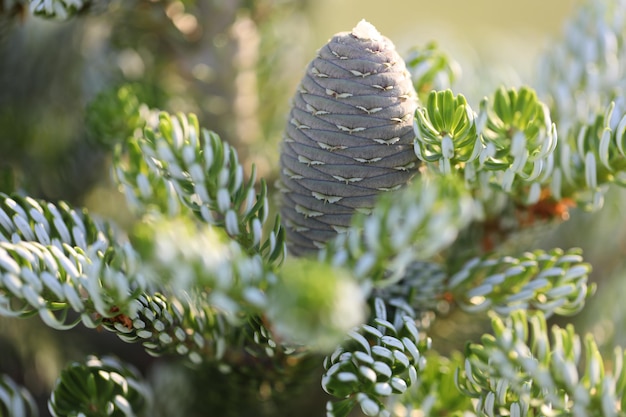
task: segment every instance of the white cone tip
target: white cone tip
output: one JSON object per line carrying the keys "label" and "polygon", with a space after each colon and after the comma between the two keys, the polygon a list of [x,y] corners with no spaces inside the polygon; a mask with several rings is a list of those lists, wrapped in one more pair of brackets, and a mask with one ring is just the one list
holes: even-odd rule
{"label": "white cone tip", "polygon": [[363,19],[353,28],[352,33],[356,38],[364,40],[375,40],[380,39],[382,35],[380,33],[372,24],[368,22],[364,19]]}

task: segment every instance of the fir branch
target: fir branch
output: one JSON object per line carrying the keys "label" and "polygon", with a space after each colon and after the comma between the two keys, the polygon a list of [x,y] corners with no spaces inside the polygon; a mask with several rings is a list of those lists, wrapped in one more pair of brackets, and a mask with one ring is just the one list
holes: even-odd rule
{"label": "fir branch", "polygon": [[30,9],[32,13],[38,16],[52,19],[65,20],[87,7],[91,2],[91,0],[30,0]]}
{"label": "fir branch", "polygon": [[517,311],[505,319],[494,317],[492,323],[494,334],[483,336],[480,344],[471,344],[467,346],[465,369],[457,374],[457,384],[464,394],[477,399],[476,410],[479,414],[489,416],[508,414],[521,416],[528,415],[619,416],[625,415],[620,405],[623,400],[626,371],[623,367],[624,355],[621,349],[616,349],[613,374],[605,373],[603,360],[593,339],[589,334],[584,340],[584,350],[579,337],[570,324],[565,328],[553,326],[550,339],[544,316],[540,313],[527,316],[523,311]]}
{"label": "fir branch", "polygon": [[491,310],[501,315],[507,315],[514,311],[521,310],[531,311],[538,310],[549,316],[553,314],[570,315],[577,313],[582,309],[587,298],[594,289],[588,286],[588,278],[591,268],[589,264],[583,262],[580,250],[572,249],[566,252],[558,248],[547,252],[540,250],[525,253],[519,257],[506,256],[502,257],[491,256],[474,258],[467,262],[449,279],[448,289],[454,296],[455,300],[464,310],[472,312]]}
{"label": "fir branch", "polygon": [[460,74],[460,68],[459,64],[441,50],[435,42],[430,42],[425,45],[420,47],[415,47],[409,51],[405,58],[407,69],[410,72],[413,84],[420,100],[425,101],[432,90],[442,90],[450,88],[452,84]]}
{"label": "fir branch", "polygon": [[9,377],[5,375],[0,375],[0,415],[16,417],[39,417],[39,412],[32,395],[25,388],[18,385]]}
{"label": "fir branch", "polygon": [[474,215],[474,203],[465,190],[462,183],[451,177],[435,176],[430,177],[422,176],[420,180],[399,191],[381,195],[371,213],[367,215],[359,214],[355,216],[352,226],[346,233],[342,233],[324,249],[320,253],[320,259],[325,259],[335,266],[344,266],[351,270],[357,278],[365,282],[372,281],[377,285],[383,286],[401,279],[408,265],[417,260],[426,260],[445,248],[453,242],[459,231],[469,223]]}
{"label": "fir branch", "polygon": [[548,316],[553,314],[566,315],[574,315],[582,309],[586,300],[594,291],[595,287],[588,284],[588,276],[592,267],[583,260],[579,249],[571,249],[565,252],[560,249],[554,249],[548,252],[540,250],[525,253],[518,257],[489,255],[473,258],[462,265],[457,271],[450,276],[443,265],[433,262],[416,262],[408,266],[405,274],[400,281],[375,289],[373,294],[385,300],[387,304],[399,310],[422,313],[422,325],[430,325],[429,313],[438,312],[449,297],[464,310],[471,313],[491,311],[504,316],[518,309],[534,311],[541,311]]}
{"label": "fir branch", "polygon": [[264,263],[260,255],[256,254],[250,255],[246,254],[239,244],[228,237],[223,230],[203,224],[198,225],[180,218],[172,220],[160,220],[142,223],[134,235],[133,243],[143,261],[137,272],[153,283],[155,287],[165,289],[179,298],[197,291],[206,293],[205,301],[228,316],[234,323],[241,316],[260,312],[267,307],[266,289],[276,282],[276,277]]}
{"label": "fir branch", "polygon": [[565,137],[573,126],[593,120],[595,114],[602,111],[610,102],[623,100],[626,89],[626,44],[625,40],[626,26],[626,4],[620,1],[585,2],[567,23],[561,38],[551,43],[542,58],[536,80],[539,92],[546,97],[559,131],[559,137]]}
{"label": "fir branch", "polygon": [[136,298],[135,314],[131,315],[119,314],[113,317],[103,319],[102,324],[109,330],[114,332],[124,341],[130,343],[141,343],[148,353],[153,356],[172,355],[182,356],[192,364],[198,365],[206,361],[218,361],[223,359],[228,344],[227,337],[232,327],[223,314],[210,307],[201,296],[189,296],[179,299],[157,293],[153,295],[142,294]]}
{"label": "fir branch", "polygon": [[431,92],[424,107],[418,108],[414,128],[416,134],[415,151],[418,158],[436,167],[443,174],[456,173],[465,179],[467,185],[483,201],[492,200],[494,184],[514,199],[529,204],[536,203],[540,199],[541,183],[551,175],[553,163],[553,153],[557,143],[555,126],[552,124],[547,106],[538,100],[535,92],[526,86],[518,90],[499,88],[491,100],[485,98],[480,104],[480,113],[476,116],[462,95],[454,96],[450,90]]}
{"label": "fir branch", "polygon": [[[68,246],[45,246],[35,242],[0,242],[0,314],[7,316],[18,316],[23,317],[37,314],[48,326],[62,330],[71,328],[81,321],[88,327],[96,327],[100,317],[108,317],[120,310],[132,315],[133,300],[136,289],[134,283],[130,282],[121,271],[110,268],[103,259]],[[71,316],[70,311],[78,313],[78,318]]]}
{"label": "fir branch", "polygon": [[[164,306],[172,316],[164,326],[152,327],[148,311],[131,327],[118,322],[112,324],[125,340],[135,341],[137,336],[150,340],[149,344],[143,343],[151,352],[172,352],[167,343],[186,344],[180,337],[170,337],[180,332],[182,336],[199,333],[208,344],[220,343],[225,346],[224,336],[237,331],[255,316],[263,316],[270,320],[272,330],[286,346],[303,345],[311,349],[331,350],[340,342],[347,331],[363,321],[364,299],[361,289],[347,272],[312,260],[302,259],[289,260],[275,275],[264,263],[260,255],[248,255],[220,229],[179,220],[145,223],[135,237],[134,242],[143,262],[136,273],[147,278],[167,295],[161,298],[164,303],[174,302],[180,305]],[[222,356],[210,348],[202,354],[203,346],[189,348],[201,357],[191,358],[194,362],[198,359],[219,360]],[[201,321],[188,320],[187,314],[175,309],[200,309]],[[203,322],[214,322],[219,325],[209,331]],[[153,311],[157,320],[162,321],[161,311]],[[239,343],[230,339],[227,344],[237,347]],[[187,348],[180,347],[182,354],[186,356]],[[129,337],[123,336],[127,326]],[[141,306],[139,315],[147,306]]]}
{"label": "fir branch", "polygon": [[554,200],[572,200],[587,210],[596,210],[602,207],[607,185],[613,183],[624,185],[625,169],[623,147],[626,87],[624,82],[626,73],[626,44],[624,36],[626,25],[626,5],[622,2],[590,2],[581,6],[577,14],[569,21],[562,38],[547,50],[542,60],[537,79],[538,90],[545,96],[556,119],[560,139],[555,158],[554,174],[549,182],[549,189]]}
{"label": "fir branch", "polygon": [[252,315],[238,318],[237,323],[233,322],[233,318],[209,304],[206,293],[196,292],[179,297],[157,293],[151,296],[143,294],[136,298],[135,314],[131,316],[122,314],[102,320],[102,325],[128,343],[140,343],[149,355],[157,357],[170,355],[180,357],[188,364],[196,367],[206,364],[215,365],[223,373],[249,365],[252,358],[268,370],[285,365],[285,361],[294,364],[298,358],[311,353],[308,347],[285,342],[274,335],[260,316]]}
{"label": "fir branch", "polygon": [[498,88],[491,99],[486,98],[481,101],[479,114],[475,114],[462,95],[454,96],[451,90],[431,92],[425,105],[417,110],[414,125],[416,137],[414,147],[416,155],[430,167],[444,174],[454,174],[464,179],[467,187],[485,205],[486,212],[494,212],[493,203],[496,194],[500,193],[523,205],[535,205],[542,197],[542,191],[549,179],[554,165],[554,152],[557,142],[555,125],[551,121],[547,106],[538,100],[536,93],[528,87],[518,89]]}
{"label": "fir branch", "polygon": [[[32,199],[10,198],[4,194],[0,207],[1,238],[0,243],[0,310],[2,315],[13,316],[27,316],[36,313],[49,326],[59,329],[69,329],[81,321],[89,327],[95,327],[99,319],[93,315],[107,317],[113,315],[113,310],[131,313],[133,296],[141,285],[140,281],[128,279],[126,275],[131,273],[135,263],[134,252],[129,246],[117,246],[111,242],[111,230],[94,222],[86,212],[78,213],[65,204],[40,203]],[[71,316],[70,311],[80,314],[77,318]]]}
{"label": "fir branch", "polygon": [[403,309],[409,312],[413,311],[423,313],[438,311],[447,287],[448,275],[444,268],[441,264],[434,262],[418,261],[408,265],[404,275],[400,281],[391,284],[374,290],[374,295],[383,299],[385,303],[397,309]]}
{"label": "fir branch", "polygon": [[29,197],[9,196],[0,192],[0,240],[8,242],[33,241],[45,245],[55,244],[81,248],[85,250],[91,249],[96,252],[103,252],[110,246],[113,239],[113,231],[107,223],[99,223],[89,216],[86,210],[78,211],[62,201],[57,205],[43,201],[38,201]]}
{"label": "fir branch", "polygon": [[[63,203],[58,206],[29,199],[4,197],[0,209],[0,312],[7,316],[28,316],[36,314],[50,327],[66,330],[82,321],[88,328],[103,325],[127,342],[141,342],[148,352],[155,355],[174,354],[184,356],[192,363],[221,360],[228,347],[242,348],[240,340],[251,314],[263,312],[267,307],[266,289],[276,280],[259,255],[246,256],[236,242],[230,242],[216,230],[204,225],[204,231],[196,231],[197,225],[178,222],[147,224],[135,234],[135,244],[143,257],[128,245],[120,246],[114,241],[113,233],[107,226],[98,224],[84,211],[80,213]],[[149,288],[170,288],[171,296],[141,292]],[[262,343],[276,349],[277,343],[265,339]],[[277,324],[290,316],[283,315],[276,318]],[[249,347],[254,351],[264,351],[261,347]],[[274,303],[276,309],[281,303]]]}
{"label": "fir branch", "polygon": [[[529,183],[550,177],[552,167],[552,155],[557,144],[556,127],[551,120],[548,107],[538,100],[535,91],[527,87],[523,87],[518,90],[500,88],[496,91],[492,100],[484,99],[481,103],[478,131],[486,145],[479,158],[479,166],[475,171],[500,171],[497,182],[505,192],[511,192],[515,177],[519,177],[522,182]],[[540,196],[530,195],[527,204],[535,203]]]}
{"label": "fir branch", "polygon": [[466,164],[476,159],[484,146],[477,135],[474,112],[466,101],[463,95],[454,96],[451,90],[431,92],[424,107],[418,107],[414,124],[414,129],[416,136],[414,147],[417,157],[427,163],[436,163],[440,172],[447,174],[457,170]]}
{"label": "fir branch", "polygon": [[374,299],[374,316],[371,321],[350,332],[348,341],[338,348],[324,360],[325,373],[322,378],[322,388],[340,400],[327,403],[327,416],[344,417],[358,404],[365,415],[384,417],[391,414],[384,404],[391,396],[404,393],[418,378],[425,366],[423,352],[429,348],[430,340],[422,338],[415,325],[413,317],[397,312],[389,321],[387,317],[387,307],[382,299]]}
{"label": "fir branch", "polygon": [[[271,263],[281,261],[285,253],[284,234],[277,216],[273,228],[263,240],[263,228],[269,213],[266,184],[262,179],[259,194],[255,192],[255,168],[245,182],[243,168],[238,161],[237,152],[214,133],[200,128],[196,116],[178,114],[175,118],[161,112],[157,125],[147,127],[144,131],[144,136],[133,142],[128,165],[118,165],[116,169],[117,178],[123,185],[131,202],[140,199],[149,200],[154,196],[157,203],[168,208],[168,212],[176,212],[175,203],[170,201],[174,197],[179,200],[205,222],[221,227],[249,253],[259,253]],[[163,192],[155,195],[152,184],[156,184],[157,189]]]}
{"label": "fir branch", "polygon": [[126,141],[132,140],[137,129],[142,129],[151,118],[153,114],[146,105],[141,102],[138,96],[139,87],[131,84],[125,84],[117,88],[107,89],[97,95],[89,104],[87,108],[85,121],[91,138],[108,148],[112,148],[117,144],[121,144],[122,149]]}
{"label": "fir branch", "polygon": [[554,174],[551,179],[550,190],[555,199],[572,199],[588,210],[596,210],[602,207],[605,193],[609,184],[626,185],[626,152],[625,148],[626,134],[626,109],[616,107],[615,103],[611,103],[605,110],[597,113],[592,122],[577,125],[572,127],[565,138],[559,142]]}
{"label": "fir branch", "polygon": [[[148,352],[156,355],[169,353],[184,356],[194,363],[222,357],[227,344],[224,338],[228,328],[225,312],[219,312],[208,303],[231,307],[235,302],[228,301],[226,288],[216,284],[211,298],[200,296],[193,302],[187,294],[182,299],[173,301],[160,294],[139,293],[142,288],[163,286],[169,282],[156,277],[181,277],[183,270],[177,270],[167,274],[167,266],[174,268],[183,265],[190,271],[197,267],[195,279],[209,273],[205,258],[207,247],[192,246],[200,240],[175,239],[167,233],[173,230],[160,228],[161,235],[155,244],[178,248],[183,242],[199,251],[184,252],[187,257],[202,261],[201,265],[183,262],[177,257],[164,259],[159,252],[148,254],[145,242],[139,247],[144,251],[145,261],[139,264],[138,254],[128,245],[121,247],[115,246],[111,230],[95,222],[85,211],[79,213],[63,203],[58,206],[33,200],[4,196],[0,209],[0,225],[2,233],[0,244],[0,313],[10,316],[26,316],[37,314],[50,327],[66,330],[82,321],[88,328],[103,325],[127,342],[141,342]],[[258,288],[241,286],[240,290],[258,305],[263,303],[263,294],[256,291],[254,296],[250,293]],[[253,270],[244,263],[228,263],[224,258],[222,265],[236,267],[241,276],[248,278],[247,272]],[[221,282],[232,289],[231,276],[221,275]],[[260,259],[254,264],[264,272]],[[236,312],[231,310],[229,317],[233,320]],[[151,277],[151,282],[143,282],[144,277]],[[218,296],[224,302],[218,303]]]}
{"label": "fir branch", "polygon": [[[304,268],[296,261],[292,261],[280,269],[280,276],[276,276],[263,261],[259,254],[249,255],[221,229],[181,219],[144,222],[135,233],[133,242],[143,262],[134,273],[146,279],[150,287],[160,291],[152,295],[142,294],[136,300],[136,315],[121,314],[103,320],[103,324],[126,342],[141,343],[149,353],[156,356],[172,354],[182,356],[195,366],[206,362],[221,363],[225,366],[236,366],[243,359],[235,352],[242,350],[268,356],[290,355],[298,349],[294,348],[293,340],[313,327],[319,328],[306,340],[316,346],[324,346],[323,340],[337,341],[332,323],[338,324],[354,308],[342,295],[344,290],[359,291],[355,283],[351,288],[340,284],[340,273],[327,268],[324,280],[313,280],[309,274],[314,273],[313,262]],[[353,326],[361,321],[358,303],[356,318],[350,319],[341,329]],[[267,316],[271,322],[271,332],[259,323],[257,318]],[[329,301],[338,300],[336,308],[329,308]],[[291,343],[275,338],[274,331]],[[294,301],[304,314],[300,315],[295,310]]]}
{"label": "fir branch", "polygon": [[463,367],[464,359],[460,353],[454,352],[449,358],[440,355],[430,349],[425,355],[426,359],[426,366],[421,371],[418,379],[404,394],[391,398],[388,406],[394,417],[413,417],[417,414],[423,416],[442,416],[467,417],[474,416],[470,413],[473,408],[472,399],[457,388],[455,378],[456,369]]}
{"label": "fir branch", "polygon": [[113,176],[125,196],[129,208],[135,213],[140,215],[146,213],[154,212],[166,214],[171,217],[181,215],[182,207],[172,183],[158,172],[154,171],[145,159],[141,146],[142,138],[133,136],[122,146],[115,146],[113,157]]}
{"label": "fir branch", "polygon": [[347,270],[305,258],[287,259],[278,274],[279,280],[268,288],[268,306],[266,310],[267,317],[270,321],[272,330],[288,345],[306,346],[309,350],[318,350],[324,352],[332,351],[344,338],[346,333],[365,321],[365,295],[363,289]]}
{"label": "fir branch", "polygon": [[137,370],[127,364],[123,364],[115,358],[107,357],[100,359],[92,356],[82,363],[74,362],[62,371],[55,384],[49,403],[49,410],[54,417],[79,416],[79,415],[97,417],[113,416],[118,417],[132,417],[145,415],[151,401],[151,394],[147,386],[142,380]]}

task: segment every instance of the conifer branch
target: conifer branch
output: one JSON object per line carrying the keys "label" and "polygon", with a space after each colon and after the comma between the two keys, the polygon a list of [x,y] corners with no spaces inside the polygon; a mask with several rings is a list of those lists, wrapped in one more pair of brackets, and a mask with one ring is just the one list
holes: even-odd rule
{"label": "conifer branch", "polygon": [[560,141],[558,146],[554,172],[550,184],[550,192],[558,199],[568,198],[577,202],[588,210],[596,210],[602,207],[608,185],[615,184],[622,186],[626,186],[626,156],[624,144],[626,140],[626,109],[616,107],[615,103],[611,102],[605,109],[597,112],[590,122],[576,124],[567,132],[567,136]]}
{"label": "conifer branch", "polygon": [[30,9],[33,14],[43,17],[52,19],[65,20],[72,16],[86,7],[91,3],[91,0],[30,0]]}
{"label": "conifer branch", "polygon": [[451,88],[451,84],[460,76],[460,65],[440,49],[436,42],[430,42],[425,45],[413,47],[404,58],[406,62],[407,69],[410,73],[413,84],[420,100],[426,103],[428,95],[434,90],[443,90]]}
{"label": "conifer branch", "polygon": [[38,409],[32,396],[29,391],[15,383],[11,378],[5,375],[0,375],[0,413],[3,415],[9,415],[13,417],[38,417],[39,413]]}
{"label": "conifer branch", "polygon": [[[47,325],[59,329],[69,329],[81,321],[89,327],[96,327],[100,318],[115,315],[119,311],[132,314],[133,296],[141,286],[141,282],[128,280],[134,266],[134,251],[127,245],[123,246],[114,244],[110,228],[94,222],[84,210],[81,214],[65,204],[55,205],[28,198],[10,197],[3,194],[0,209],[0,310],[3,315],[14,316],[26,316],[37,314]],[[78,318],[71,315],[71,311],[79,314]]]}
{"label": "conifer branch", "polygon": [[623,186],[625,174],[623,146],[626,117],[625,99],[626,51],[624,32],[626,28],[626,9],[622,2],[590,2],[583,5],[567,23],[561,39],[550,47],[543,56],[537,78],[538,91],[545,96],[557,125],[560,140],[556,150],[554,175],[549,183],[551,193],[556,200],[572,200],[587,210],[596,210],[602,207],[608,185],[614,183]]}
{"label": "conifer branch", "polygon": [[547,106],[538,100],[535,92],[526,86],[518,90],[499,88],[491,99],[486,98],[481,102],[478,114],[474,112],[461,94],[455,97],[450,90],[431,92],[424,107],[418,108],[414,128],[416,135],[415,148],[416,156],[443,174],[454,173],[464,179],[468,188],[482,201],[492,201],[496,188],[509,195],[511,199],[527,204],[535,204],[541,196],[542,185],[550,176],[554,164],[553,155],[557,143],[555,126],[552,124]]}
{"label": "conifer branch", "polygon": [[[586,7],[545,62],[538,94],[531,87],[499,88],[474,111],[463,96],[448,89],[456,74],[455,64],[432,44],[412,51],[406,65],[391,42],[364,20],[351,31],[338,34],[312,60],[294,98],[280,158],[284,223],[278,215],[271,224],[267,184],[256,179],[254,166],[246,179],[236,150],[211,131],[201,128],[196,116],[149,111],[128,86],[98,97],[88,113],[88,123],[101,144],[114,145],[114,177],[140,219],[128,243],[109,225],[63,203],[54,204],[25,197],[0,195],[0,316],[11,317],[38,316],[48,326],[66,331],[81,322],[90,328],[104,327],[129,343],[140,343],[149,355],[176,355],[195,372],[209,365],[222,375],[249,374],[255,383],[267,377],[290,380],[289,369],[315,358],[316,352],[332,352],[323,361],[322,388],[336,399],[327,403],[327,416],[346,417],[357,405],[368,416],[460,415],[469,416],[626,416],[626,374],[623,349],[615,349],[611,371],[592,336],[579,337],[572,326],[547,328],[546,317],[579,313],[594,288],[589,282],[590,267],[577,250],[537,250],[509,257],[500,250],[487,255],[473,232],[492,220],[533,210],[548,203],[548,218],[561,217],[558,209],[575,204],[588,209],[598,209],[609,184],[626,185],[626,69],[626,7],[618,3]],[[112,358],[91,358],[67,367],[57,381],[48,407],[54,416],[149,415],[151,394],[135,369]],[[464,311],[492,316],[492,332],[449,358],[434,352],[426,334],[441,301],[457,303]],[[5,376],[0,379],[0,413],[33,417],[38,414],[30,395]],[[30,0],[31,12],[49,19],[67,19],[95,3],[81,0]],[[294,258],[286,260],[286,233]]]}
{"label": "conifer branch", "polygon": [[428,178],[424,177],[402,190],[382,195],[377,202],[372,212],[367,215],[357,214],[350,229],[329,243],[327,248],[320,252],[320,259],[324,259],[336,266],[343,266],[351,269],[357,278],[366,282],[371,279],[377,286],[396,281],[403,276],[408,265],[417,260],[427,260],[452,243],[460,231],[472,220],[474,204],[473,200],[466,192],[462,184],[454,179],[440,176],[433,176]]}
{"label": "conifer branch", "polygon": [[138,371],[128,364],[123,364],[115,358],[107,357],[100,359],[92,356],[82,363],[74,362],[62,371],[60,376],[57,380],[48,404],[51,414],[55,417],[79,415],[99,417],[106,416],[132,417],[145,414],[149,408],[151,400],[151,393],[141,378]]}
{"label": "conifer branch", "polygon": [[482,258],[474,258],[463,265],[460,270],[450,277],[447,289],[455,296],[455,300],[464,310],[473,312],[490,310],[505,316],[517,310],[529,311],[540,310],[548,317],[553,314],[571,315],[580,311],[594,287],[588,285],[588,277],[591,267],[583,261],[579,250],[572,249],[566,252],[558,249],[547,252],[539,250],[525,253],[518,257],[506,256],[502,257],[490,256]]}
{"label": "conifer branch", "polygon": [[[267,197],[267,186],[262,179],[259,194],[254,189],[256,179],[254,167],[248,179],[244,179],[244,170],[238,159],[237,152],[214,133],[200,128],[195,115],[178,115],[174,117],[161,112],[156,125],[145,128],[144,135],[131,141],[127,160],[118,159],[115,178],[122,184],[131,203],[137,202],[137,196],[146,201],[135,205],[141,210],[148,203],[156,202],[157,206],[171,215],[178,211],[177,200],[193,212],[204,222],[221,227],[249,253],[259,253],[271,263],[280,262],[285,254],[284,236],[278,216],[275,220],[273,229],[264,238],[263,229],[269,215],[269,203]],[[160,193],[156,193],[153,184]]]}
{"label": "conifer branch", "polygon": [[326,392],[338,398],[338,401],[327,403],[327,416],[344,417],[358,404],[365,415],[372,416],[390,416],[390,411],[384,406],[390,396],[406,393],[409,387],[417,381],[426,364],[423,352],[429,348],[430,340],[422,338],[414,322],[414,318],[404,312],[397,311],[388,320],[387,307],[382,299],[376,298],[374,302],[374,313],[371,321],[350,332],[348,341],[324,359],[325,374],[322,378],[322,386]]}
{"label": "conifer branch", "polygon": [[464,370],[457,374],[458,387],[467,395],[478,400],[475,407],[477,413],[492,416],[508,413],[519,416],[528,415],[564,414],[578,416],[623,416],[624,412],[620,404],[623,400],[626,372],[623,367],[624,355],[620,348],[615,351],[614,368],[612,373],[605,372],[603,360],[593,338],[587,335],[582,342],[570,324],[565,328],[553,326],[550,338],[543,314],[528,315],[520,309],[504,320],[494,316],[492,323],[494,334],[483,336],[480,344],[470,344],[467,348],[467,357]]}

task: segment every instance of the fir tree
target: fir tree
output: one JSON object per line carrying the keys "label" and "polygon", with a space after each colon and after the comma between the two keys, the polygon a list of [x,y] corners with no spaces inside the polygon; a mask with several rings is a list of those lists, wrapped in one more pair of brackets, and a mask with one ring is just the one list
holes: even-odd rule
{"label": "fir tree", "polygon": [[[280,149],[279,188],[257,177],[257,169],[241,159],[237,150],[191,112],[171,113],[146,103],[164,95],[130,82],[102,92],[90,100],[85,121],[90,135],[111,152],[113,177],[134,218],[126,229],[72,204],[31,197],[8,175],[0,199],[0,316],[16,321],[29,318],[66,333],[107,331],[155,359],[147,376],[133,364],[112,355],[92,356],[68,364],[59,374],[47,404],[52,416],[115,416],[240,415],[251,402],[256,415],[288,415],[290,396],[319,384],[327,394],[326,416],[345,417],[355,409],[369,416],[625,416],[626,372],[622,347],[603,355],[593,335],[580,336],[571,323],[548,325],[547,319],[579,313],[596,288],[589,280],[591,269],[580,249],[518,249],[517,238],[568,220],[570,209],[600,210],[608,186],[626,184],[626,110],[624,103],[626,6],[620,2],[589,3],[574,17],[564,39],[545,56],[536,87],[500,87],[473,108],[465,97],[449,88],[455,73],[452,61],[433,44],[414,49],[404,61],[390,40],[365,21],[333,37],[310,63],[296,91]],[[104,1],[30,0],[28,12],[45,19],[79,20],[93,13],[115,13]],[[463,311],[465,323],[487,320],[491,328],[478,338],[466,341],[464,352],[442,349],[436,328],[456,318],[449,311]],[[0,415],[35,416],[41,414],[31,393],[7,375],[0,377]],[[179,20],[195,2],[181,2],[166,14],[187,41],[201,35]],[[26,1],[0,2],[4,25],[26,10]],[[274,195],[281,197],[280,208],[273,207]]]}

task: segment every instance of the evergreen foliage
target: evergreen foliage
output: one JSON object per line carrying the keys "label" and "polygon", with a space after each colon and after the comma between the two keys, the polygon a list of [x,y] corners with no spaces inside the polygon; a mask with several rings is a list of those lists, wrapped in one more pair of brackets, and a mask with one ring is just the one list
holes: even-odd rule
{"label": "evergreen foliage", "polygon": [[[343,417],[358,409],[367,416],[626,416],[626,371],[623,348],[616,347],[612,357],[603,357],[593,335],[579,336],[572,324],[548,326],[547,319],[579,313],[596,288],[589,280],[591,269],[579,249],[513,250],[508,244],[517,234],[567,220],[570,207],[599,210],[609,184],[626,185],[626,94],[621,83],[624,79],[626,3],[588,3],[569,27],[565,40],[546,56],[537,89],[500,87],[473,108],[465,97],[450,90],[457,66],[433,44],[412,50],[398,72],[369,74],[351,67],[376,52],[400,60],[387,39],[362,24],[330,40],[333,48],[346,47],[345,40],[383,49],[364,53],[361,44],[341,55],[328,48],[310,66],[294,102],[281,164],[282,189],[274,190],[219,134],[202,126],[194,113],[167,113],[142,102],[138,89],[128,83],[94,97],[86,116],[89,134],[111,151],[113,177],[134,217],[127,231],[67,203],[53,203],[8,189],[0,195],[0,315],[14,320],[37,316],[47,327],[69,332],[81,323],[90,331],[107,330],[126,343],[140,345],[148,355],[185,364],[185,373],[169,375],[190,381],[217,374],[243,389],[279,396],[302,387],[318,363],[322,389],[329,395],[325,415]],[[60,373],[47,404],[52,416],[160,416],[158,386],[132,365],[114,357],[91,357],[67,365]],[[401,125],[403,141],[392,153],[413,158],[411,169],[360,161],[354,148],[380,123],[378,118],[398,98],[388,91],[401,84],[403,101],[416,99],[408,117],[385,118]],[[325,83],[320,98],[341,120],[361,120],[363,128],[334,123],[354,164],[336,163],[337,149],[315,148],[320,160],[310,158],[310,145],[302,130],[325,130],[326,114],[304,104],[318,77]],[[438,351],[436,329],[451,309],[461,310],[473,320],[489,317],[492,328],[459,352]],[[0,415],[39,416],[32,395],[7,376],[0,377]],[[30,0],[31,13],[47,19],[76,19],[95,2]],[[318,181],[341,167],[349,170],[329,189],[342,195],[304,196],[299,180]],[[296,240],[308,236],[314,205],[303,211],[301,203],[321,205],[329,222],[311,245]],[[347,183],[352,168],[367,178],[393,177],[393,187],[362,187]],[[345,103],[366,89],[384,94],[380,110],[363,106],[381,97],[366,95],[355,102],[362,111],[356,117]],[[328,198],[355,199],[362,190],[367,198],[341,212]],[[272,206],[271,192],[287,194],[286,220]],[[335,58],[351,76],[330,74]],[[298,173],[288,166],[293,156],[303,167]],[[578,71],[563,70],[563,61],[572,64]],[[369,75],[390,82],[376,85]],[[388,150],[396,142],[377,145]],[[293,221],[301,213],[305,222]]]}

